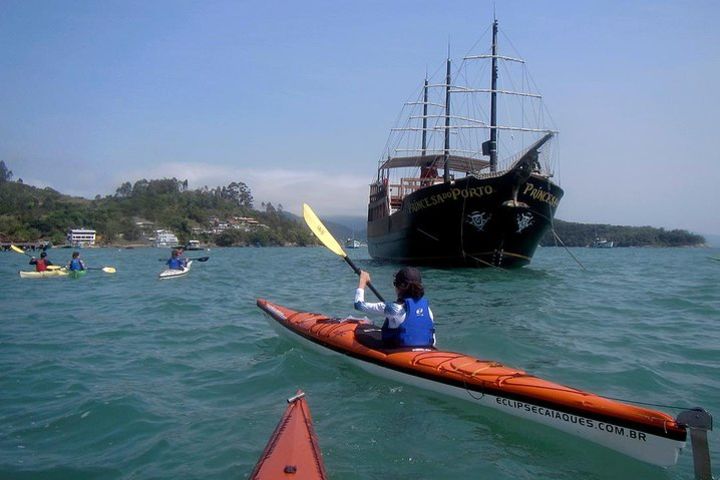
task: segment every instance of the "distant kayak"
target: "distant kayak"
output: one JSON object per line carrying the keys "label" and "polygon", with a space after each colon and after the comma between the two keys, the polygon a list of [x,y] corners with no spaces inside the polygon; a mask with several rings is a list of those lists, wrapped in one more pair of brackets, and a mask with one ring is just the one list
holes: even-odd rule
{"label": "distant kayak", "polygon": [[78,279],[83,277],[87,274],[87,270],[70,270],[72,271],[67,271],[67,274],[68,278]]}
{"label": "distant kayak", "polygon": [[20,278],[28,278],[32,279],[41,278],[47,278],[64,277],[68,276],[68,271],[64,269],[57,269],[53,270],[48,270],[39,272],[35,271],[19,271]]}
{"label": "distant kayak", "polygon": [[167,269],[163,271],[159,274],[159,279],[169,279],[182,277],[188,274],[190,270],[191,266],[193,262],[188,260],[187,266],[182,269]]}
{"label": "distant kayak", "polygon": [[265,448],[250,476],[250,480],[276,480],[293,478],[307,480],[323,480],[327,478],[316,435],[312,423],[312,419],[303,393],[299,391],[296,396],[287,400],[289,404]]}
{"label": "distant kayak", "polygon": [[[535,377],[521,370],[488,360],[481,360],[468,355],[431,348],[385,348],[381,342],[378,327],[366,324],[356,319],[337,319],[314,313],[299,312],[258,298],[257,304],[270,318],[270,324],[279,333],[323,353],[338,354],[371,373],[465,400],[527,420],[539,423],[596,443],[642,461],[664,467],[673,466],[685,444],[689,428],[678,420],[662,412],[623,403]],[[679,417],[687,418],[684,411]]]}

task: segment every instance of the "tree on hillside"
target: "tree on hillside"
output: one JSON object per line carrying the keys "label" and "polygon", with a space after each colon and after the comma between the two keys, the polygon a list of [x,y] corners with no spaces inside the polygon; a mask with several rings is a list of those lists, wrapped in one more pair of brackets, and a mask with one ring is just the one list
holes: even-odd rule
{"label": "tree on hillside", "polygon": [[232,182],[227,187],[223,187],[222,192],[222,197],[230,199],[237,203],[239,206],[251,208],[253,207],[253,198],[249,187],[243,182]]}
{"label": "tree on hillside", "polygon": [[136,181],[132,189],[132,195],[134,196],[138,196],[143,194],[147,192],[149,184],[148,180],[144,179],[143,179]]}
{"label": "tree on hillside", "polygon": [[262,205],[263,210],[268,214],[275,214],[277,211],[275,207],[273,206],[271,202],[266,202],[268,203],[263,202]]}
{"label": "tree on hillside", "polygon": [[174,194],[182,191],[182,183],[174,177],[170,179],[150,180],[148,184],[147,191],[151,195]]}
{"label": "tree on hillside", "polygon": [[116,191],[115,197],[122,197],[126,198],[130,196],[132,194],[133,188],[132,184],[129,182],[124,182]]}
{"label": "tree on hillside", "polygon": [[9,170],[4,161],[0,161],[0,182],[11,181],[13,176],[13,172]]}

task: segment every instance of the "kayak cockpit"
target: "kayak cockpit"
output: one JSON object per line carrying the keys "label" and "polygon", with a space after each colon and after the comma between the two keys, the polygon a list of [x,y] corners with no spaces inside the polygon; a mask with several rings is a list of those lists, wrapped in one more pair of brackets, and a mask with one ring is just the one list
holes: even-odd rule
{"label": "kayak cockpit", "polygon": [[360,324],[355,330],[355,340],[362,345],[368,348],[387,354],[413,351],[411,352],[434,351],[438,350],[434,347],[402,347],[398,348],[388,347],[383,341],[381,337],[381,329],[374,325],[364,325]]}

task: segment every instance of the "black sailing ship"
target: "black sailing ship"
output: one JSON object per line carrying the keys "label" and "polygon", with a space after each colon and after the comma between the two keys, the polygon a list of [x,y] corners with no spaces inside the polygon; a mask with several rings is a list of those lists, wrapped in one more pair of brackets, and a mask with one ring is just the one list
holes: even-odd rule
{"label": "black sailing ship", "polygon": [[[530,262],[541,239],[550,227],[564,190],[551,181],[550,149],[557,131],[532,125],[545,124],[540,95],[516,90],[514,80],[508,88],[498,87],[499,67],[507,63],[515,64],[524,70],[524,60],[497,54],[498,23],[496,19],[492,25],[491,53],[465,56],[455,79],[470,83],[477,76],[466,72],[462,68],[482,63],[490,65],[490,71],[480,73],[490,79],[490,88],[475,88],[452,82],[450,58],[445,63],[445,81],[434,85],[426,78],[417,100],[404,104],[411,109],[404,125],[392,130],[386,153],[380,161],[376,180],[370,186],[367,233],[369,254],[376,259],[421,265],[495,267],[509,268],[523,266]],[[519,125],[512,126],[509,112],[507,125],[498,123],[499,98],[515,98],[514,110],[519,111]],[[487,100],[491,103],[488,116],[486,107]],[[499,161],[501,151],[508,156]],[[430,99],[434,91],[439,100]]]}

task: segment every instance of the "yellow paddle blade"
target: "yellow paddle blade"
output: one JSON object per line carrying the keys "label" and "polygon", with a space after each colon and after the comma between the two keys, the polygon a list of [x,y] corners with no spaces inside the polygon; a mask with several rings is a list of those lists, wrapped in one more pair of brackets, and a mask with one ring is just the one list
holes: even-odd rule
{"label": "yellow paddle blade", "polygon": [[342,257],[346,257],[347,256],[340,245],[330,232],[329,232],[308,204],[303,204],[303,212],[304,220],[315,235],[326,247],[336,254]]}
{"label": "yellow paddle blade", "polygon": [[103,272],[108,273],[116,273],[116,269],[113,267],[103,267],[102,270]]}
{"label": "yellow paddle blade", "polygon": [[27,253],[22,249],[14,245],[11,245],[10,247],[14,252],[22,254],[23,254]]}

